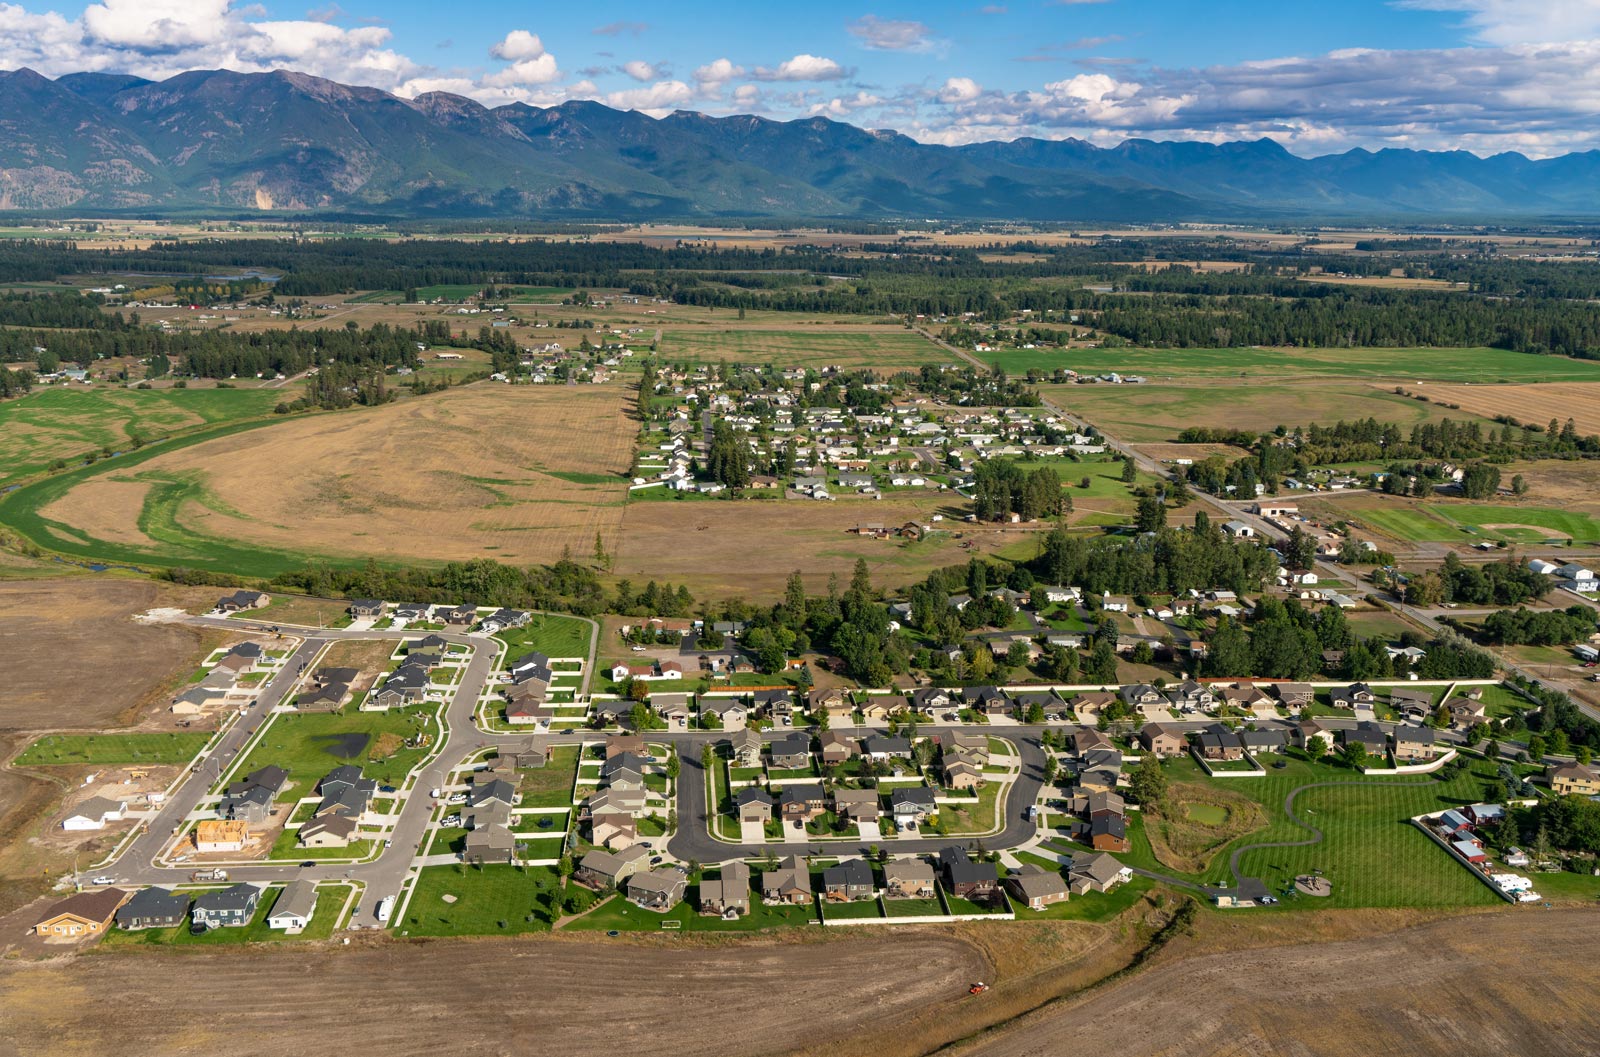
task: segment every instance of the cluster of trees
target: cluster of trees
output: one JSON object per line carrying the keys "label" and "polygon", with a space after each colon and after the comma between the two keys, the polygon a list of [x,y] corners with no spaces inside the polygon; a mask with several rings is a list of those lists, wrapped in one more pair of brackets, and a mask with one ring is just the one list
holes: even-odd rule
{"label": "cluster of trees", "polygon": [[1014,460],[1001,458],[978,463],[974,476],[973,509],[979,520],[999,520],[1014,514],[1027,521],[1059,516],[1071,501],[1063,495],[1060,477],[1054,468],[1046,466],[1038,467],[1030,471]]}
{"label": "cluster of trees", "polygon": [[720,482],[730,488],[742,488],[749,485],[751,477],[749,445],[735,433],[726,421],[720,419],[714,424],[712,440],[707,453],[706,472],[712,480]]}
{"label": "cluster of trees", "polygon": [[0,326],[30,328],[63,328],[109,330],[127,330],[138,326],[138,315],[126,320],[120,313],[110,313],[103,310],[104,298],[100,295],[74,292],[48,293],[0,293]]}
{"label": "cluster of trees", "polygon": [[1481,633],[1487,641],[1509,645],[1564,645],[1584,640],[1596,630],[1595,612],[1585,605],[1576,604],[1563,610],[1530,610],[1525,608],[1503,609],[1489,615],[1484,622]]}
{"label": "cluster of trees", "polygon": [[1480,565],[1469,565],[1453,553],[1447,555],[1439,569],[1411,575],[1405,584],[1404,599],[1408,604],[1430,607],[1451,603],[1478,605],[1514,606],[1540,599],[1552,588],[1550,578],[1534,571],[1526,560],[1509,559]]}
{"label": "cluster of trees", "polygon": [[1226,536],[1203,511],[1196,514],[1190,531],[1167,526],[1151,535],[1082,537],[1057,528],[1043,536],[1039,555],[1027,564],[1035,578],[1047,584],[1077,584],[1092,594],[1179,594],[1191,590],[1227,589],[1242,593],[1258,589],[1263,581],[1276,574],[1277,562],[1268,549],[1257,541],[1235,541]]}
{"label": "cluster of trees", "polygon": [[24,395],[31,391],[36,382],[33,372],[25,369],[15,370],[0,366],[0,398]]}
{"label": "cluster of trees", "polygon": [[971,368],[961,370],[924,366],[914,375],[908,373],[900,376],[901,380],[910,382],[920,392],[939,397],[953,403],[968,406],[1030,407],[1041,406],[1039,393],[1025,382],[1014,379],[998,367],[986,372]]}

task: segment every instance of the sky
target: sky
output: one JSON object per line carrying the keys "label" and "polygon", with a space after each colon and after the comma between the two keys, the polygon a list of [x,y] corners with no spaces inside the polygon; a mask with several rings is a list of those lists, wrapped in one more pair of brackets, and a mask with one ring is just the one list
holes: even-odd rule
{"label": "sky", "polygon": [[1538,157],[1600,147],[1600,0],[1123,0],[1012,0],[904,3],[636,3],[485,0],[328,0],[244,4],[235,0],[105,0],[79,7],[44,0],[0,1],[0,69],[31,68],[49,77],[84,71],[119,72],[160,79],[191,69],[294,70],[413,97],[432,90],[465,95],[491,106],[519,101],[543,107],[581,98],[658,115],[681,109],[786,119],[821,116],[937,143],[1076,137],[1106,146],[1131,138],[1217,142],[1267,137],[1306,157],[1362,148],[1462,149],[1485,155],[1511,150]]}

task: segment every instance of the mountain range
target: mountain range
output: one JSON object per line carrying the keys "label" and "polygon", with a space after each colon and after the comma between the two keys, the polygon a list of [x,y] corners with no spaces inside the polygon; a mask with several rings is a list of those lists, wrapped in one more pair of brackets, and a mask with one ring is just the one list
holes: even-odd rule
{"label": "mountain range", "polygon": [[1271,140],[1217,144],[1131,140],[1107,149],[1079,140],[1023,139],[948,147],[816,117],[791,121],[679,111],[659,118],[580,100],[545,109],[518,103],[491,109],[464,97],[434,92],[411,99],[292,72],[192,71],[161,81],[87,72],[50,79],[24,69],[0,74],[0,209],[18,211],[365,213],[399,217],[492,215],[556,219],[909,218],[1095,221],[1382,219],[1399,220],[1600,216],[1600,150],[1535,161],[1514,152],[1484,158],[1465,151],[1359,150],[1315,158],[1298,157]]}

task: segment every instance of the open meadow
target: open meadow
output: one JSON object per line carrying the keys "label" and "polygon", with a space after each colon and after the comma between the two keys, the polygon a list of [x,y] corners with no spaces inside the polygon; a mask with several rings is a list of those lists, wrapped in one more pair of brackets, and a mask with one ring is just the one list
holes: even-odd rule
{"label": "open meadow", "polygon": [[69,388],[52,387],[0,404],[0,486],[42,472],[58,458],[71,462],[106,449],[120,453],[137,441],[147,443],[178,432],[211,424],[259,417],[270,413],[275,404],[298,394],[281,390],[196,388],[176,389]]}
{"label": "open meadow", "polygon": [[1246,379],[1277,381],[1305,378],[1393,379],[1407,384],[1422,381],[1473,383],[1600,382],[1600,362],[1487,348],[1250,348],[1222,349],[1144,349],[1140,348],[1000,349],[975,355],[1016,375],[1031,369],[1050,371],[1066,368],[1082,374],[1122,373],[1140,375],[1155,381]]}
{"label": "open meadow", "polygon": [[953,356],[922,336],[901,327],[873,327],[829,324],[784,328],[747,326],[725,329],[677,329],[664,332],[658,353],[668,361],[723,362],[762,366],[821,368],[834,365],[850,369],[871,369],[887,373],[952,362]]}
{"label": "open meadow", "polygon": [[1544,426],[1553,418],[1564,424],[1570,418],[1581,435],[1600,433],[1600,381],[1514,385],[1470,385],[1431,387],[1425,390],[1430,399],[1458,405],[1464,410],[1485,417],[1509,416],[1521,423]]}
{"label": "open meadow", "polygon": [[1405,542],[1470,544],[1486,541],[1518,544],[1600,542],[1600,519],[1570,508],[1544,505],[1544,498],[1530,493],[1531,499],[1521,503],[1491,504],[1454,500],[1431,499],[1427,500],[1373,495],[1342,498],[1336,502],[1313,501],[1308,510],[1345,519],[1395,540]]}

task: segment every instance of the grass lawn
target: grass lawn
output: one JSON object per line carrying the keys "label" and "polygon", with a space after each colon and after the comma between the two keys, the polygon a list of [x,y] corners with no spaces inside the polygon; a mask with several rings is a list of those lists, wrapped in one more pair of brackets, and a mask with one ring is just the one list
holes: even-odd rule
{"label": "grass lawn", "polygon": [[[270,623],[281,623],[315,627],[344,627],[354,622],[345,602],[297,595],[273,593],[272,602],[260,609],[243,611],[237,614],[238,619],[261,620]],[[331,653],[343,644],[336,644],[329,652]]]}
{"label": "grass lawn", "polygon": [[230,774],[237,777],[269,765],[283,767],[291,776],[283,800],[311,795],[317,781],[334,767],[349,763],[361,766],[364,775],[384,785],[399,785],[411,769],[425,756],[432,746],[405,748],[403,742],[423,731],[438,739],[438,725],[431,705],[384,712],[277,714],[248,755]]}
{"label": "grass lawn", "polygon": [[[1483,382],[1600,381],[1600,366],[1589,361],[1487,348],[1341,348],[1269,349],[1252,347],[1227,349],[1140,349],[1136,348],[1049,350],[1001,349],[976,355],[1015,374],[1035,367],[1048,370],[1066,367],[1080,372],[1137,374],[1153,379],[1193,379],[1232,380],[1244,375],[1255,380],[1276,381],[1297,376]],[[1137,393],[1143,386],[1073,386],[1072,388]]]}
{"label": "grass lawn", "polygon": [[844,920],[853,919],[882,919],[884,915],[877,900],[841,903],[824,903],[822,911],[824,918]]}
{"label": "grass lawn", "polygon": [[944,916],[946,912],[938,899],[884,899],[884,905],[889,918]]}
{"label": "grass lawn", "polygon": [[[1317,906],[1445,906],[1493,904],[1495,896],[1406,820],[1415,815],[1499,796],[1488,788],[1494,772],[1484,761],[1472,760],[1472,768],[1450,781],[1427,777],[1365,779],[1345,768],[1291,757],[1283,770],[1270,769],[1265,777],[1227,779],[1224,788],[1258,801],[1268,818],[1267,826],[1239,838],[1218,851],[1203,875],[1181,875],[1211,883],[1232,883],[1227,864],[1233,848],[1243,845],[1306,839],[1309,833],[1285,817],[1283,799],[1298,786],[1323,780],[1356,784],[1303,791],[1295,800],[1296,812],[1325,833],[1323,842],[1308,847],[1259,849],[1245,853],[1240,864],[1245,875],[1261,877],[1276,892],[1297,875],[1319,869],[1334,883],[1333,896],[1313,901]],[[1139,815],[1130,818],[1131,852],[1118,856],[1130,865],[1176,874],[1155,861]],[[1190,759],[1177,759],[1164,765],[1174,780],[1210,782]]]}
{"label": "grass lawn", "polygon": [[578,748],[574,746],[558,746],[551,750],[549,759],[544,768],[519,771],[518,789],[522,797],[519,807],[547,807],[570,806],[578,764]]}
{"label": "grass lawn", "polygon": [[1149,879],[1135,876],[1131,881],[1117,886],[1107,893],[1093,892],[1071,896],[1067,901],[1055,904],[1040,911],[1034,911],[1012,901],[1017,920],[1072,920],[1097,922],[1110,920],[1138,902],[1145,892],[1157,883]]}
{"label": "grass lawn", "polygon": [[591,625],[586,621],[566,616],[542,614],[534,614],[527,626],[504,631],[494,636],[507,644],[507,661],[514,660],[523,653],[537,651],[551,657],[570,658],[588,658],[591,632]]}
{"label": "grass lawn", "polygon": [[312,918],[303,932],[293,935],[267,927],[267,917],[284,889],[277,887],[268,888],[261,896],[256,914],[247,926],[210,929],[200,936],[189,935],[187,924],[176,928],[127,931],[116,927],[106,934],[103,943],[114,946],[145,944],[211,946],[260,942],[275,942],[305,940],[326,940],[332,936],[351,889],[348,884],[326,884],[319,887]]}
{"label": "grass lawn", "polygon": [[89,764],[93,765],[186,764],[196,756],[211,738],[209,733],[172,733],[139,734],[48,735],[35,740],[14,762],[19,765],[38,766]]}
{"label": "grass lawn", "polygon": [[297,831],[284,830],[274,842],[268,856],[269,860],[361,860],[371,854],[377,842],[369,839],[353,841],[346,847],[304,848],[297,845]]}
{"label": "grass lawn", "polygon": [[690,886],[687,899],[665,914],[645,910],[630,903],[619,895],[582,917],[564,926],[564,930],[595,931],[662,931],[662,922],[676,922],[679,931],[738,932],[812,924],[818,920],[815,906],[789,906],[767,907],[761,903],[758,890],[752,892],[750,913],[730,922],[717,917],[700,915],[695,908],[698,904],[698,886]]}
{"label": "grass lawn", "polygon": [[551,919],[548,898],[559,889],[559,874],[552,868],[497,864],[478,867],[459,865],[426,867],[421,870],[414,892],[402,918],[390,923],[396,930],[413,937],[494,934],[517,934],[549,930]]}
{"label": "grass lawn", "polygon": [[1533,506],[1502,506],[1467,503],[1433,502],[1359,509],[1351,512],[1352,520],[1363,521],[1392,537],[1411,542],[1456,542],[1487,539],[1511,542],[1538,542],[1548,538],[1569,538],[1577,542],[1600,541],[1600,521],[1580,512]]}
{"label": "grass lawn", "polygon": [[462,827],[442,827],[434,833],[428,853],[433,855],[454,853],[458,854],[464,850],[465,839],[468,831]]}
{"label": "grass lawn", "polygon": [[994,905],[980,904],[953,895],[948,892],[944,892],[945,903],[951,915],[984,915],[1004,913],[1011,909],[1003,900]]}
{"label": "grass lawn", "polygon": [[[1531,702],[1506,687],[1497,685],[1482,687],[1481,701],[1484,705],[1487,719],[1502,719],[1519,712],[1524,712],[1533,707]],[[1457,695],[1452,700],[1466,700],[1458,689]]]}
{"label": "grass lawn", "polygon": [[960,804],[941,803],[937,805],[943,831],[956,835],[988,832],[996,827],[996,803],[1002,796],[1003,791],[1009,788],[1009,783],[988,780],[978,792],[977,801]]}

